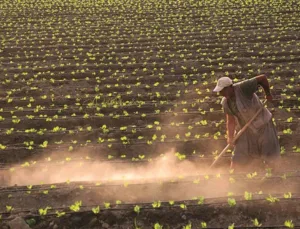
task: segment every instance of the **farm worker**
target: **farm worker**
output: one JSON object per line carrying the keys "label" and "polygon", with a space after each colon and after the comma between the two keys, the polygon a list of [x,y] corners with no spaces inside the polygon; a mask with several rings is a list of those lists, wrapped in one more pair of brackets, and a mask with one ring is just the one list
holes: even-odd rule
{"label": "farm worker", "polygon": [[254,159],[260,158],[263,159],[268,166],[273,167],[277,163],[280,156],[280,147],[276,130],[272,119],[272,115],[268,109],[264,107],[263,109],[247,128],[239,138],[234,142],[235,129],[238,131],[246,124],[263,105],[256,94],[257,89],[259,85],[263,87],[266,97],[269,102],[273,102],[273,98],[271,94],[268,80],[265,75],[260,75],[234,84],[229,77],[221,77],[217,82],[217,84],[213,91],[218,92],[223,96],[221,103],[227,120],[227,143],[234,147],[234,154],[231,161],[231,169],[239,170],[254,163]]}

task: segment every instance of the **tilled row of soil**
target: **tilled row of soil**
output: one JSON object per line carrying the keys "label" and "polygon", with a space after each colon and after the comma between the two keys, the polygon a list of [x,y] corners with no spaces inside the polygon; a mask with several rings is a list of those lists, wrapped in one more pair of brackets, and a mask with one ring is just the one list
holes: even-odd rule
{"label": "tilled row of soil", "polygon": [[[150,186],[139,186],[134,189],[135,196],[132,203],[123,202],[118,198],[119,202],[115,205],[116,197],[111,198],[107,197],[104,203],[101,197],[107,194],[112,196],[122,191],[124,194],[123,199],[132,198],[132,190],[129,195],[130,185],[126,188],[109,188],[104,190],[109,192],[94,191],[72,190],[65,191],[61,190],[57,193],[50,191],[47,195],[30,193],[25,200],[23,194],[13,193],[6,204],[15,203],[14,199],[18,199],[18,204],[12,212],[3,214],[4,219],[2,226],[7,225],[7,222],[14,217],[14,211],[25,218],[32,228],[57,228],[58,225],[63,225],[67,228],[134,228],[135,224],[145,228],[153,228],[155,223],[159,223],[165,227],[180,228],[190,223],[195,227],[200,227],[201,223],[205,222],[209,228],[224,228],[224,225],[228,226],[233,224],[239,228],[251,227],[255,218],[261,223],[263,227],[279,227],[283,228],[285,221],[290,220],[296,225],[299,221],[298,213],[299,197],[297,193],[293,193],[292,197],[284,198],[279,194],[272,192],[268,194],[262,194],[261,190],[268,189],[267,186],[273,190],[275,186],[281,191],[291,190],[291,185],[285,189],[278,183],[273,181],[272,184],[262,185],[257,189],[261,192],[253,193],[251,200],[245,200],[244,195],[219,198],[207,198],[201,199],[201,192],[196,191],[200,186],[195,184],[192,192],[189,185],[184,183],[181,187],[177,184]],[[189,190],[189,194],[194,194],[200,199],[181,201],[177,201],[172,194],[184,196],[188,195],[185,191]],[[74,200],[78,201],[83,200],[79,212],[71,211],[67,206],[71,206]],[[44,209],[51,206],[45,216],[39,216],[35,210],[30,210],[31,205],[35,208]],[[138,199],[147,199],[147,193],[151,191],[152,195],[149,198],[150,202],[145,201],[137,204]],[[253,189],[254,183],[250,182],[248,188],[248,194],[256,189]],[[166,191],[170,194],[170,199],[163,200],[163,196]],[[91,210],[96,208],[101,205],[99,213],[95,213]],[[59,213],[66,213],[63,216],[57,217]],[[150,201],[156,199],[156,207],[153,207],[155,203]],[[206,190],[212,186],[205,184]],[[170,200],[176,200],[172,204]],[[106,202],[106,208],[102,205]],[[41,199],[43,204],[39,200],[41,195]],[[234,200],[234,204],[229,202]],[[21,211],[17,207],[22,207]]]}

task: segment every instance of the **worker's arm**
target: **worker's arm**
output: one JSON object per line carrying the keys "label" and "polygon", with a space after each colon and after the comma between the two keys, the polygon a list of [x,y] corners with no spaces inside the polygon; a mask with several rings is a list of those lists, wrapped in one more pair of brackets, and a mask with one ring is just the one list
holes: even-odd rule
{"label": "worker's arm", "polygon": [[267,77],[263,74],[255,77],[257,79],[257,83],[262,86],[265,92],[265,94],[268,100],[268,97],[271,97],[272,100],[272,96],[270,92],[270,87]]}
{"label": "worker's arm", "polygon": [[235,130],[235,119],[233,115],[226,114],[227,124],[227,143],[231,145],[233,145],[233,142]]}

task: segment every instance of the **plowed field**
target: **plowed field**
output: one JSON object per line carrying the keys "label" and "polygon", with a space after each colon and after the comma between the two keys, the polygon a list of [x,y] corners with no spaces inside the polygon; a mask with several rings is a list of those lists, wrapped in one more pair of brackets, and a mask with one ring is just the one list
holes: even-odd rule
{"label": "plowed field", "polygon": [[[0,5],[0,136],[0,202],[1,228],[23,229],[28,228],[73,228],[175,228],[269,228],[300,227],[300,173],[299,169],[300,157],[300,98],[300,3],[295,0],[244,0],[206,0],[200,1],[146,0],[1,0]],[[219,77],[228,76],[236,82],[251,78],[264,73],[269,81],[275,104],[266,106],[272,111],[281,147],[281,162],[278,168],[271,170],[259,161],[252,170],[244,173],[229,171],[229,167],[232,150],[228,150],[213,170],[209,166],[226,145],[226,120],[220,103],[222,98],[212,91]],[[256,93],[262,101],[265,95],[260,87]]]}

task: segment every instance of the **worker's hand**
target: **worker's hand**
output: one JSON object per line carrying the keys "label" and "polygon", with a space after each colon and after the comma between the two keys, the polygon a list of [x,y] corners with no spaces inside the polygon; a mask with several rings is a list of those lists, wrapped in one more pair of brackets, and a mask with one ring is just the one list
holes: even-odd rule
{"label": "worker's hand", "polygon": [[272,115],[274,112],[275,104],[275,100],[274,102],[273,97],[271,93],[270,95],[266,95],[267,105],[268,109],[271,111]]}
{"label": "worker's hand", "polygon": [[268,100],[267,101],[272,103],[273,101],[273,97],[270,93],[270,95],[266,95],[266,97],[264,97]]}
{"label": "worker's hand", "polygon": [[228,137],[227,140],[227,144],[229,144],[231,146],[235,146],[234,138],[232,138]]}

